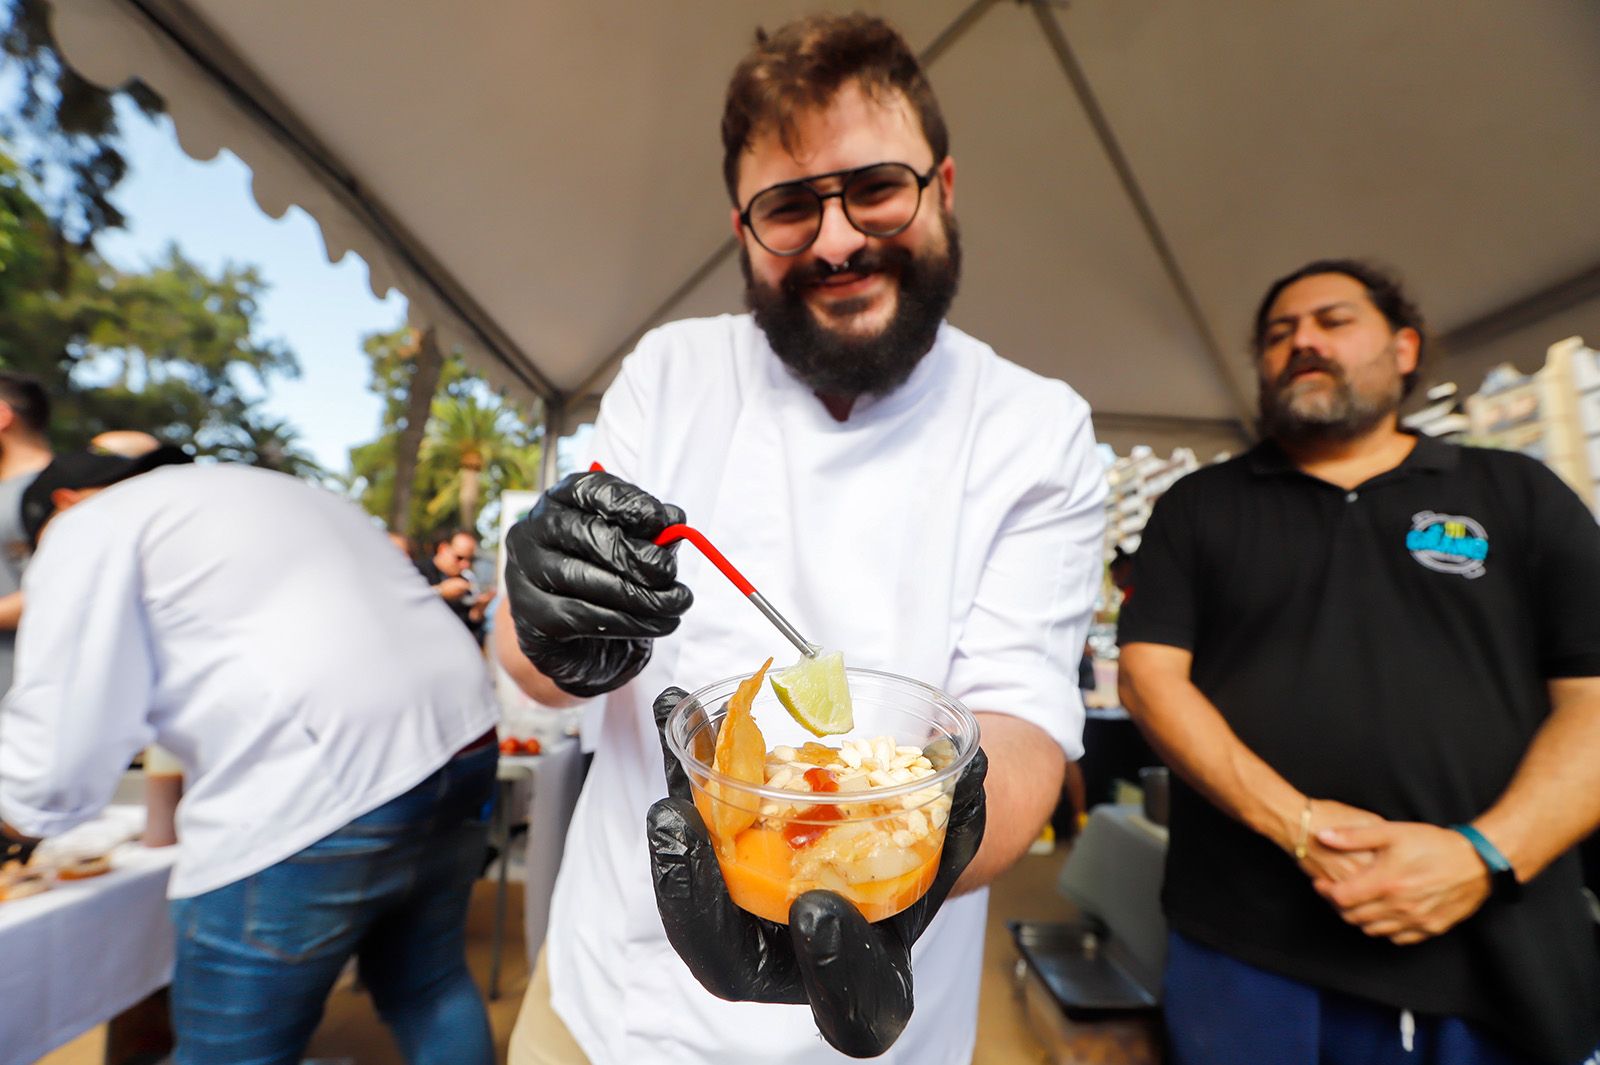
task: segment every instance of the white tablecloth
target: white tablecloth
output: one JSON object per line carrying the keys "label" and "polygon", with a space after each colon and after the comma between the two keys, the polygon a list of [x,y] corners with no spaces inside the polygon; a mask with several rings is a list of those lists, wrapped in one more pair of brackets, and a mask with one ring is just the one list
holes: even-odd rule
{"label": "white tablecloth", "polygon": [[112,851],[113,871],[97,878],[59,884],[40,896],[0,904],[0,1065],[25,1065],[132,1006],[170,981],[174,954],[174,934],[167,910],[166,887],[177,848],[149,849],[132,842]]}
{"label": "white tablecloth", "polygon": [[524,934],[530,972],[543,941],[548,922],[550,902],[567,831],[581,785],[581,755],[576,737],[567,737],[547,747],[537,758],[502,758],[502,764],[526,765],[532,776],[532,797],[527,812],[529,827],[525,856]]}

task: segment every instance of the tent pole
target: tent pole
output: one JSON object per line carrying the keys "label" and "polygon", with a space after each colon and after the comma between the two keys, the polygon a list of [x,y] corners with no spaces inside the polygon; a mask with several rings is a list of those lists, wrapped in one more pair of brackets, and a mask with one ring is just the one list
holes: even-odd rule
{"label": "tent pole", "polygon": [[1600,295],[1600,262],[1596,262],[1577,272],[1449,329],[1432,340],[1447,356],[1453,351],[1463,351],[1491,341],[1515,330],[1536,323]]}
{"label": "tent pole", "polygon": [[536,487],[540,491],[544,491],[554,484],[557,478],[557,446],[563,427],[565,400],[560,395],[544,400],[544,435],[541,449],[539,475]]}
{"label": "tent pole", "polygon": [[1179,263],[1083,70],[1071,47],[1049,0],[1031,0],[1031,5],[1044,37],[1069,82],[1146,234],[1161,265],[1199,336],[1215,368],[1219,372],[1233,402],[1239,423],[1247,437],[1253,439],[1255,407],[1252,396],[1218,342]]}
{"label": "tent pole", "polygon": [[974,0],[964,10],[919,53],[919,60],[925,68],[933,64],[976,24],[980,17],[999,2],[999,0]]}

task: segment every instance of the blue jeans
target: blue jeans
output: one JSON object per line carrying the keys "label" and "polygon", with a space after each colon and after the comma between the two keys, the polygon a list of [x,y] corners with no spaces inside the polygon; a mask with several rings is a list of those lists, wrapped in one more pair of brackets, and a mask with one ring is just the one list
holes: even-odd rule
{"label": "blue jeans", "polygon": [[170,903],[178,940],[171,996],[177,1065],[298,1065],[336,979],[350,956],[358,957],[361,979],[411,1065],[493,1065],[494,1053],[485,1007],[465,964],[464,929],[470,890],[484,859],[498,753],[493,743],[457,757],[414,788],[276,865],[226,887]]}
{"label": "blue jeans", "polygon": [[1163,1005],[1173,1065],[1536,1065],[1532,1061],[1509,1050],[1460,1018],[1422,1015],[1403,1016],[1401,1010],[1319,988],[1253,966],[1170,931]]}

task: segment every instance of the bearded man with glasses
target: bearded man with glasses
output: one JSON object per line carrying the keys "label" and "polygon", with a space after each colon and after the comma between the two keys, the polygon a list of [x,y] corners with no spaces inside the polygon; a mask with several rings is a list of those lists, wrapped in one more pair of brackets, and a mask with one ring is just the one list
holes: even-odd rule
{"label": "bearded man with glasses", "polygon": [[[563,857],[545,941],[512,1041],[511,1062],[817,1063],[882,1054],[885,1061],[955,1065],[973,1054],[987,884],[1023,853],[1057,804],[1066,760],[1082,754],[1077,665],[1101,571],[1104,482],[1084,401],[1063,384],[1028,373],[946,322],[961,267],[948,136],[930,85],[906,42],[880,19],[858,15],[810,17],[763,36],[733,74],[722,122],[724,173],[751,314],[673,323],[644,337],[605,396],[592,441],[598,470],[559,483],[507,537],[509,616],[495,626],[498,656],[525,691],[549,705],[599,699],[600,737]],[[958,786],[940,870],[927,897],[900,915],[870,925],[840,895],[816,890],[795,901],[783,926],[733,908],[682,774],[664,775],[659,725],[683,693],[785,653],[739,593],[696,556],[678,557],[650,542],[669,523],[696,523],[805,630],[858,665],[908,675],[942,688],[978,713],[984,752]]]}

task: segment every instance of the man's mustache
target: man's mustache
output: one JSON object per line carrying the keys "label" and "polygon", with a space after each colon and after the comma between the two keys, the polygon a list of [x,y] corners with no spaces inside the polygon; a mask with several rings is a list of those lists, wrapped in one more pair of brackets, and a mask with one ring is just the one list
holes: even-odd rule
{"label": "man's mustache", "polygon": [[885,272],[899,276],[912,258],[911,250],[898,246],[880,248],[864,248],[837,268],[822,259],[812,258],[793,267],[783,279],[780,285],[787,295],[796,295],[802,290],[817,285],[836,275],[845,273],[863,275]]}
{"label": "man's mustache", "polygon": [[1311,350],[1299,350],[1292,354],[1289,362],[1274,381],[1274,389],[1280,389],[1288,385],[1292,379],[1301,373],[1311,371],[1319,371],[1327,373],[1335,380],[1342,383],[1345,379],[1342,367],[1337,363]]}

